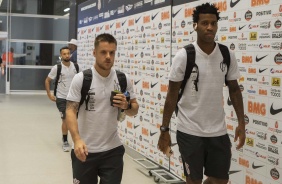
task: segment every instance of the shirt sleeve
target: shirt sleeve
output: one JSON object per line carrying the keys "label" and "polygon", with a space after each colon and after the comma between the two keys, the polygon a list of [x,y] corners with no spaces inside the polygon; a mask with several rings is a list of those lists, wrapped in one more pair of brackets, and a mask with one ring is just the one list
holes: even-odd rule
{"label": "shirt sleeve", "polygon": [[69,101],[80,102],[81,96],[81,91],[83,80],[83,73],[81,72],[77,74],[76,74],[73,79],[71,83],[69,91],[66,99]]}
{"label": "shirt sleeve", "polygon": [[186,50],[183,48],[182,47],[176,54],[172,61],[171,69],[169,75],[169,80],[171,81],[178,82],[183,80],[186,68],[187,62],[187,57]]}
{"label": "shirt sleeve", "polygon": [[57,65],[54,65],[51,70],[49,74],[48,73],[48,77],[52,79],[52,80],[56,78],[57,74]]}
{"label": "shirt sleeve", "polygon": [[228,70],[227,79],[228,80],[235,80],[239,79],[240,75],[240,73],[238,67],[238,66],[234,52],[229,50],[230,54],[230,65]]}

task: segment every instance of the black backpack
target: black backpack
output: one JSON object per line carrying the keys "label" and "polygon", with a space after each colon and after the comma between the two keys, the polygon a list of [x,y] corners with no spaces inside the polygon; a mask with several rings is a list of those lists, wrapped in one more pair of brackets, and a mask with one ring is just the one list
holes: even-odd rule
{"label": "black backpack", "polygon": [[[89,92],[92,80],[92,71],[91,69],[87,69],[83,71],[83,77],[84,75],[83,82],[81,90],[81,99],[79,105],[78,112],[80,107],[85,101],[86,105],[86,111],[88,107],[87,103],[88,104],[90,97],[88,94],[88,92]],[[116,70],[116,72],[119,83],[121,90],[122,93],[125,93],[127,88],[127,81],[126,76],[123,72]]]}
{"label": "black backpack", "polygon": [[[56,79],[54,85],[55,85],[54,88],[54,96],[56,96],[57,88],[58,83],[61,72],[62,67],[61,64],[57,64],[57,72]],[[77,72],[78,74],[79,72],[79,67],[77,63],[74,63],[75,68]]]}
{"label": "black backpack", "polygon": [[[187,56],[187,63],[184,78],[180,87],[178,98],[175,110],[176,116],[178,112],[178,107],[177,105],[183,94],[187,81],[189,78],[191,74],[194,67],[198,68],[198,67],[195,62],[195,49],[193,44],[189,44],[189,45],[184,46]],[[223,57],[223,64],[226,64],[227,66],[227,72],[225,76],[225,84],[228,85],[226,79],[228,71],[230,64],[230,55],[228,47],[219,43],[218,44],[219,48]],[[197,70],[198,72],[196,80],[194,80],[196,91],[198,91],[197,82],[198,84],[199,78],[199,70]]]}

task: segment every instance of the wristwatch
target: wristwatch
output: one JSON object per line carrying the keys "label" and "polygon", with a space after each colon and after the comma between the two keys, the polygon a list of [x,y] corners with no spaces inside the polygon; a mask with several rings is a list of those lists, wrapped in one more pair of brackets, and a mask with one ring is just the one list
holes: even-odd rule
{"label": "wristwatch", "polygon": [[169,127],[161,126],[160,127],[160,131],[162,132],[166,132],[170,130]]}
{"label": "wristwatch", "polygon": [[132,109],[131,108],[131,103],[132,102],[128,101],[128,105],[126,110]]}

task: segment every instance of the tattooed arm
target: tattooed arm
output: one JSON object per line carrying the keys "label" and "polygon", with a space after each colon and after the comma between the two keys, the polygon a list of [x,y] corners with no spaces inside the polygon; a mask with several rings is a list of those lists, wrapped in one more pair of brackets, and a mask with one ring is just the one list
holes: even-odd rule
{"label": "tattooed arm", "polygon": [[86,160],[86,156],[88,155],[88,151],[86,145],[79,135],[77,117],[77,113],[79,105],[79,102],[67,101],[66,110],[66,119],[68,130],[70,131],[72,139],[74,143],[74,152],[77,158],[83,162]]}
{"label": "tattooed arm", "polygon": [[242,96],[237,80],[231,80],[233,81],[228,81],[228,85],[230,98],[236,113],[238,121],[238,125],[235,131],[235,137],[234,141],[237,141],[238,137],[239,139],[239,143],[236,148],[239,149],[244,146],[245,140],[245,129],[244,112]]}

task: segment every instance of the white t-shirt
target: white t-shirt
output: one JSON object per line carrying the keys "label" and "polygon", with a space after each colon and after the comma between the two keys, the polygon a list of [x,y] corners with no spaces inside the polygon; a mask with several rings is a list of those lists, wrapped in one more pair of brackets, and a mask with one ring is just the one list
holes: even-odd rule
{"label": "white t-shirt", "polygon": [[[58,98],[66,99],[70,86],[71,82],[73,78],[77,72],[75,67],[73,63],[74,62],[70,62],[70,66],[65,66],[61,61],[61,66],[62,66],[61,70],[61,74],[59,77],[57,89],[56,96]],[[48,77],[52,79],[53,80],[56,78],[57,74],[57,65],[54,65],[51,70],[49,74],[48,73]],[[79,67],[79,71],[81,71],[81,67]]]}
{"label": "white t-shirt", "polygon": [[[117,122],[118,108],[110,106],[110,99],[111,93],[114,89],[115,84],[119,82],[116,74],[116,70],[112,69],[108,77],[102,77],[92,66],[91,70],[92,70],[93,77],[89,93],[90,95],[90,99],[88,103],[88,110],[86,110],[86,105],[84,102],[81,106],[78,115],[78,128],[80,136],[85,142],[90,153],[94,153],[103,152],[114,148],[122,145],[118,135],[117,128]],[[73,77],[73,79],[67,99],[67,100],[76,102],[80,102],[81,96],[81,91],[83,80],[83,73],[81,72]],[[127,90],[130,94],[130,99],[136,98],[134,93],[133,88],[128,75],[126,75],[127,81]]]}
{"label": "white t-shirt", "polygon": [[[196,136],[209,137],[220,136],[226,134],[225,114],[222,103],[223,93],[223,88],[225,81],[225,75],[227,71],[227,67],[222,67],[223,57],[217,43],[212,53],[208,55],[202,51],[195,41],[193,44],[196,52],[195,61],[198,67],[199,71],[198,91],[194,93],[193,90],[194,84],[191,77],[189,78],[185,87],[183,95],[178,104],[178,120],[177,129],[182,132]],[[187,60],[186,50],[183,48],[178,51],[173,59],[171,69],[169,76],[170,81],[178,82],[183,80],[184,78]],[[237,80],[240,76],[235,56],[233,52],[230,52],[231,59],[227,76],[227,80]]]}

